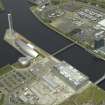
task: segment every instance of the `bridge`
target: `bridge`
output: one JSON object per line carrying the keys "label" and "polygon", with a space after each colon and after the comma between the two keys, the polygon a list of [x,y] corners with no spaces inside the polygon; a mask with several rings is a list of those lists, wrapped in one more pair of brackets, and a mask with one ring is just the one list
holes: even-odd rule
{"label": "bridge", "polygon": [[52,55],[54,56],[62,52],[71,47],[75,45],[75,43],[72,43],[64,47],[56,52],[55,51]]}
{"label": "bridge", "polygon": [[98,84],[105,80],[105,73],[100,79],[95,82],[95,85],[99,85]]}

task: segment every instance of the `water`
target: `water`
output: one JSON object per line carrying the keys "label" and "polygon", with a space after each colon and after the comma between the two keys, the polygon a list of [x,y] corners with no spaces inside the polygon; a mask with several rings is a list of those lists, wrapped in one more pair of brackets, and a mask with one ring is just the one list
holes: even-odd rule
{"label": "water", "polygon": [[[1,50],[0,51],[0,66],[6,65],[8,62],[12,63],[18,59],[21,55],[20,53],[19,53],[11,47],[3,41],[3,38],[5,31],[8,27],[7,13],[11,12],[13,15],[14,28],[15,30],[23,35],[36,44],[40,47],[44,49],[50,53],[52,53],[65,46],[70,43],[69,41],[60,36],[56,33],[48,29],[43,25],[36,19],[34,17],[30,11],[27,3],[26,0],[4,0],[4,4],[6,5],[6,11],[4,13],[0,14],[0,46]],[[15,54],[14,58],[12,54],[13,53]],[[7,54],[8,56],[8,57],[6,56]],[[4,54],[7,53],[6,55]]]}
{"label": "water", "polygon": [[105,80],[99,84],[100,87],[104,89],[105,89]]}
{"label": "water", "polygon": [[[6,5],[6,10],[4,13],[0,14],[0,66],[7,65],[5,64],[11,63],[11,64],[17,60],[22,55],[13,48],[3,41],[3,36],[5,32],[5,28],[6,30],[8,28],[7,15],[8,12],[12,12],[13,15],[14,27],[15,30],[20,33],[33,42],[37,45],[45,50],[51,54],[61,48],[71,43],[71,42],[65,39],[61,36],[46,27],[37,20],[32,14],[29,9],[29,6],[26,0],[4,0],[4,4]],[[89,76],[90,78],[93,82],[100,78],[103,74],[105,71],[105,62],[99,59],[97,59],[93,56],[88,53],[84,50],[77,46],[73,47],[72,47],[57,55],[55,56],[58,58],[62,60],[64,60],[68,62],[74,66],[82,72]],[[99,85],[105,89],[104,87],[105,83],[102,84],[104,85]]]}
{"label": "water", "polygon": [[105,62],[96,58],[90,54],[85,51],[85,50],[80,48],[80,47],[76,45],[77,46],[71,46],[73,47],[69,48],[63,52],[55,56],[58,58],[62,60],[64,60],[71,64],[78,69],[83,73],[89,76],[90,77],[90,81],[91,80],[94,82],[100,78],[102,75],[103,77],[104,72],[105,72],[104,70],[105,66]]}

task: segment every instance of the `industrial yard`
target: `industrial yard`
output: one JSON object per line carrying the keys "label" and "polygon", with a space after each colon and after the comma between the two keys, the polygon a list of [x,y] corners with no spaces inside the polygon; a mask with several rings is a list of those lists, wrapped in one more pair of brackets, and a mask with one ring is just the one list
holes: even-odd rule
{"label": "industrial yard", "polygon": [[[14,31],[13,26],[12,28],[12,23],[11,18],[12,20],[11,14],[8,14],[8,18],[10,25],[9,29],[7,30],[6,31],[4,38],[5,41],[24,55],[20,58],[19,59],[15,64],[4,67],[4,70],[7,72],[3,72],[0,77],[0,81],[1,99],[1,105],[6,105],[7,103],[11,105],[61,105],[66,102],[68,103],[67,105],[69,105],[68,99],[72,100],[72,97],[77,98],[75,99],[81,100],[81,105],[83,103],[89,104],[90,101],[94,102],[94,99],[98,99],[96,97],[92,97],[88,98],[90,94],[90,90],[94,88],[94,92],[95,96],[99,95],[103,96],[95,103],[100,103],[97,105],[104,105],[105,101],[104,90],[101,89],[95,86],[89,79],[89,77],[80,72],[80,71],[71,65],[64,61],[61,61],[57,59],[40,48],[28,40],[18,33]],[[81,99],[82,96],[87,98],[82,100]],[[75,105],[80,104],[78,100],[76,104],[72,104]],[[95,90],[95,88],[100,90],[99,91],[98,93],[97,90]]]}
{"label": "industrial yard", "polygon": [[[45,8],[43,3],[40,3],[38,4],[37,0],[35,1],[37,2],[33,2],[34,7],[33,5],[30,9],[32,12],[40,21],[53,30],[59,33],[68,39],[73,41],[75,43],[82,47],[97,57],[103,59],[105,59],[105,39],[104,41],[105,35],[105,9],[100,6],[90,5],[94,3],[93,2],[90,4],[74,0],[70,0],[62,1],[59,3],[55,5],[50,1],[49,4],[47,1],[47,6],[46,4]],[[30,1],[32,0],[28,0]]]}
{"label": "industrial yard", "polygon": [[[12,19],[12,14],[8,13],[8,19],[9,27],[10,28],[5,31],[4,40],[5,42],[14,48],[23,55],[13,64],[8,64],[8,65],[1,68],[0,69],[0,105],[105,105],[105,91],[97,86],[97,83],[99,83],[104,80],[105,80],[105,74],[103,74],[103,77],[94,83],[91,81],[89,77],[81,72],[76,68],[72,65],[63,60],[59,60],[52,55],[58,54],[56,53],[51,55],[39,47],[34,43],[33,43],[26,38],[22,35],[14,30]],[[50,4],[50,10],[48,10],[49,8],[49,0],[37,0],[31,0],[32,3],[35,3],[35,6],[31,8],[33,13],[33,10],[38,13],[38,18],[43,19],[39,16],[45,17],[44,20],[48,15],[47,19],[49,19],[47,25],[48,25],[57,29],[56,30],[71,38],[71,40],[75,40],[77,42],[83,44],[83,46],[86,46],[88,42],[88,46],[90,50],[91,49],[99,54],[99,52],[104,52],[104,32],[105,34],[104,27],[105,17],[103,12],[98,9],[94,8],[90,6],[84,7],[85,4],[81,2],[77,2],[73,1],[72,4],[74,8],[70,8],[71,1],[68,2],[68,0],[63,0],[63,5],[60,4],[61,8],[62,6],[66,7],[63,10],[57,6],[60,3],[57,1],[51,0],[53,4],[54,5]],[[44,9],[46,10],[41,14],[40,14],[43,10]],[[73,46],[76,43],[72,43]],[[45,7],[48,6],[48,8]],[[38,5],[39,7],[36,6]]]}
{"label": "industrial yard", "polygon": [[[105,103],[105,95],[104,90],[103,90],[96,86],[90,81],[88,76],[85,75],[71,65],[64,61],[61,61],[57,59],[40,48],[33,44],[25,38],[18,33],[16,32],[10,33],[12,32],[11,30],[7,30],[4,38],[6,42],[7,42],[12,46],[22,53],[25,57],[23,58],[32,58],[28,60],[28,64],[27,62],[24,63],[24,59],[20,60],[18,60],[15,64],[5,67],[4,68],[5,71],[6,69],[11,70],[9,71],[3,72],[1,76],[0,77],[0,88],[1,92],[0,97],[0,104],[2,105],[6,105],[7,103],[10,105],[81,105],[88,104],[96,102],[95,105],[104,105]],[[23,49],[26,48],[27,44],[29,45],[30,42],[30,45],[27,51]],[[34,52],[29,48],[34,48],[35,52]],[[21,39],[17,45],[16,41],[17,43],[17,37],[19,41]],[[25,41],[25,44],[21,43]],[[25,59],[26,62],[27,60],[27,59]],[[23,50],[24,51],[24,55],[23,52]],[[11,69],[7,69],[9,68],[11,68]],[[37,52],[37,57],[36,55]]]}
{"label": "industrial yard", "polygon": [[[1,86],[0,86],[3,90],[4,88],[6,92],[11,93],[8,98],[10,98],[10,102],[8,102],[12,105],[16,105],[24,103],[25,104],[35,105],[37,102],[37,105],[58,105],[68,98],[75,94],[78,91],[82,91],[86,89],[91,83],[89,80],[89,78],[80,72],[75,68],[64,61],[60,61],[41,49],[33,44],[29,41],[16,32],[10,33],[14,30],[7,30],[4,38],[10,45],[14,47],[19,51],[25,56],[26,59],[20,60],[18,60],[18,63],[11,65],[11,66],[13,70],[3,76],[0,82]],[[30,43],[29,49],[28,47],[26,48],[29,50],[25,50],[26,46]],[[30,48],[34,48],[34,49],[36,53],[33,52]],[[17,45],[17,42],[16,44],[17,40],[21,40]],[[19,67],[15,64],[19,64],[23,66],[19,66]],[[27,64],[27,58],[30,58]],[[25,42],[25,44],[22,43]],[[34,46],[32,47],[30,47],[30,46]],[[25,64],[24,62],[25,60]]]}
{"label": "industrial yard", "polygon": [[68,99],[64,102],[59,105],[104,105],[105,104],[104,99],[105,101],[105,96],[104,91],[100,90],[98,87],[90,85],[92,86],[89,87],[84,91],[83,92],[73,96]]}

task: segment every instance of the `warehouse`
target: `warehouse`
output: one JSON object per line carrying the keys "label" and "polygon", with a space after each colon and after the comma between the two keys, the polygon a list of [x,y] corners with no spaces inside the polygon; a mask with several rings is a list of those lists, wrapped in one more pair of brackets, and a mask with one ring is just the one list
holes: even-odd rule
{"label": "warehouse", "polygon": [[59,77],[70,85],[73,89],[77,90],[81,88],[82,87],[87,84],[88,80],[88,77],[83,74],[80,72],[75,68],[64,61],[54,66],[55,70],[54,71],[57,76],[58,74],[58,78]]}

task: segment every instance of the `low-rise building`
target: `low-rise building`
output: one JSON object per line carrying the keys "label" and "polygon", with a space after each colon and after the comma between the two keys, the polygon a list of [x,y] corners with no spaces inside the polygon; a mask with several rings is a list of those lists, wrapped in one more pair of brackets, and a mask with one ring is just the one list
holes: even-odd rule
{"label": "low-rise building", "polygon": [[75,68],[64,61],[54,66],[55,70],[54,71],[56,75],[57,75],[66,82],[72,87],[76,90],[81,88],[83,86],[88,82],[88,77],[83,74],[80,72]]}

